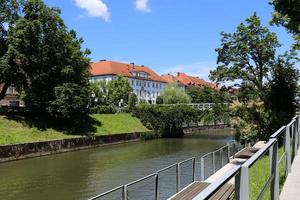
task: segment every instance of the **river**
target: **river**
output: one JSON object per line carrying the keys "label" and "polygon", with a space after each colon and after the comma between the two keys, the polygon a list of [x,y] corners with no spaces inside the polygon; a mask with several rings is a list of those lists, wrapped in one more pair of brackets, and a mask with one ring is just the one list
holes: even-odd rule
{"label": "river", "polygon": [[204,154],[225,145],[229,140],[233,140],[231,136],[206,136],[202,135],[187,136],[182,139],[161,139],[108,146],[47,156],[4,163],[0,164],[0,200],[14,200],[18,199],[27,200],[83,200],[91,197],[120,185],[124,184],[147,175],[176,162],[195,156],[199,157]]}

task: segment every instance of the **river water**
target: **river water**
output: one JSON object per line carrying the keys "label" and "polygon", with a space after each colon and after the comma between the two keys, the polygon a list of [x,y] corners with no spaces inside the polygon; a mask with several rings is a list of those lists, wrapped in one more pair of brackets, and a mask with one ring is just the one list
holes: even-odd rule
{"label": "river water", "polygon": [[[187,136],[182,139],[159,139],[155,140],[129,143],[91,149],[65,153],[5,163],[0,164],[0,200],[7,200],[83,200],[91,197],[120,185],[124,184],[147,175],[176,162],[195,156],[199,157],[204,154],[225,145],[228,141],[234,139],[230,136],[206,136],[202,135]],[[133,197],[136,189],[151,187],[148,182],[131,190]],[[172,185],[175,181],[169,177],[166,184],[170,185],[169,192],[171,195]],[[138,197],[133,199],[146,199]],[[230,130],[223,130],[227,132]]]}

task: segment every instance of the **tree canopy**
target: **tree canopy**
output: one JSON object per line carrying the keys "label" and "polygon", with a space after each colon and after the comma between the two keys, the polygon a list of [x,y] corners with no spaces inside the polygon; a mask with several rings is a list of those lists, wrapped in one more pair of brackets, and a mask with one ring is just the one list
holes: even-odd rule
{"label": "tree canopy", "polygon": [[271,67],[274,63],[276,53],[276,49],[280,46],[275,33],[269,31],[268,28],[261,26],[261,22],[255,13],[254,15],[246,19],[246,24],[242,23],[238,26],[236,32],[232,33],[221,33],[221,47],[215,50],[218,54],[217,61],[218,66],[216,70],[212,70],[210,76],[211,79],[218,82],[230,82],[235,86],[246,88],[250,87],[252,91],[255,89],[259,96],[263,95],[263,93],[265,82],[268,78],[269,72]]}
{"label": "tree canopy", "polygon": [[229,108],[231,119],[231,123],[237,130],[238,136],[241,140],[246,141],[252,139],[266,139],[274,131],[290,119],[295,113],[295,105],[294,107],[295,95],[297,90],[298,72],[295,68],[295,63],[297,59],[295,51],[286,52],[284,55],[277,55],[276,50],[280,46],[275,33],[270,32],[267,28],[262,26],[259,18],[255,14],[246,20],[246,25],[242,22],[234,33],[221,33],[221,47],[216,50],[218,54],[218,66],[216,70],[211,71],[210,78],[219,82],[226,82],[229,87],[236,86],[236,94]]}
{"label": "tree canopy", "polygon": [[300,1],[298,0],[285,0],[287,1],[279,0],[274,0],[270,3],[274,6],[275,12],[274,10],[273,16],[272,23],[286,27],[289,31],[290,32],[294,34],[294,36],[296,43],[295,47],[300,50]]}
{"label": "tree canopy", "polygon": [[6,51],[2,51],[0,66],[1,68],[0,81],[8,85],[16,85],[19,92],[23,91],[25,95],[24,100],[27,107],[32,111],[36,112],[49,113],[58,117],[69,117],[75,113],[83,113],[87,106],[90,93],[88,87],[89,60],[87,57],[91,51],[87,50],[82,50],[81,47],[83,40],[77,37],[74,30],[69,31],[60,16],[60,11],[55,8],[51,8],[47,6],[40,0],[29,0],[25,1],[9,0],[0,3],[4,8],[5,13],[8,13],[1,22],[2,28],[4,23],[8,23],[7,31],[4,31],[4,38],[6,46]]}
{"label": "tree canopy", "polygon": [[160,95],[162,99],[164,104],[173,104],[186,103],[190,103],[191,99],[189,95],[184,91],[184,89],[179,87],[178,84],[168,84]]}
{"label": "tree canopy", "polygon": [[110,104],[118,105],[122,98],[123,102],[123,103],[127,104],[128,102],[129,96],[132,91],[128,78],[120,76],[118,76],[118,77],[110,82],[108,86],[109,90],[109,100]]}

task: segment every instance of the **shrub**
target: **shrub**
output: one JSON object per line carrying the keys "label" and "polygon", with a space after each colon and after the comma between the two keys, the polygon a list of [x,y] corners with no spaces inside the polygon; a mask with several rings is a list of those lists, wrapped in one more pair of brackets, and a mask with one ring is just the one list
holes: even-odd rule
{"label": "shrub", "polygon": [[173,105],[140,105],[134,110],[134,115],[139,118],[146,127],[151,129],[158,133],[163,137],[182,137],[184,133],[182,128],[183,123],[188,123],[195,120],[197,117],[197,111],[191,107],[185,104],[179,104],[175,106]]}
{"label": "shrub", "polygon": [[129,96],[128,105],[128,109],[129,111],[133,111],[135,108],[137,101],[137,97],[135,93],[131,93]]}
{"label": "shrub", "polygon": [[160,96],[159,95],[156,99],[156,104],[163,104],[163,98]]}
{"label": "shrub", "polygon": [[92,108],[90,112],[94,114],[112,114],[116,113],[116,110],[114,106],[110,105],[100,105],[98,106],[97,106],[93,108]]}

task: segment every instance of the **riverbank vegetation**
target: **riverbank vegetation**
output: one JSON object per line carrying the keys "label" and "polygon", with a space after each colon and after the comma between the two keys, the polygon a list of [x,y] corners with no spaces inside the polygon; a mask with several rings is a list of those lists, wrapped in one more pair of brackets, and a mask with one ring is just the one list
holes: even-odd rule
{"label": "riverbank vegetation", "polygon": [[188,123],[193,121],[197,121],[197,111],[190,106],[185,104],[155,105],[142,104],[137,106],[134,112],[134,116],[138,117],[145,126],[150,129],[155,131],[158,134],[163,137],[181,137],[184,135],[183,128],[183,123]]}
{"label": "riverbank vegetation", "polygon": [[276,34],[270,31],[267,27],[263,27],[258,16],[256,14],[246,19],[246,22],[239,25],[234,33],[221,33],[221,46],[216,49],[218,56],[217,62],[219,67],[211,71],[210,78],[218,83],[226,83],[226,88],[233,93],[230,106],[229,112],[231,124],[237,131],[237,137],[240,141],[245,142],[252,140],[267,140],[271,134],[283,125],[287,124],[294,115],[296,110],[295,101],[297,94],[299,75],[299,71],[294,67],[297,60],[296,52],[292,50],[281,55],[278,55],[277,50],[281,45],[278,40]]}
{"label": "riverbank vegetation", "polygon": [[80,137],[87,135],[106,135],[123,133],[142,132],[146,132],[149,130],[136,118],[131,116],[130,114],[123,113],[121,114],[94,114],[85,119],[85,124],[76,124],[71,127],[59,121],[55,121],[51,120],[47,117],[27,115],[28,116],[20,115],[12,115],[0,116],[0,145],[21,143],[42,141]]}

